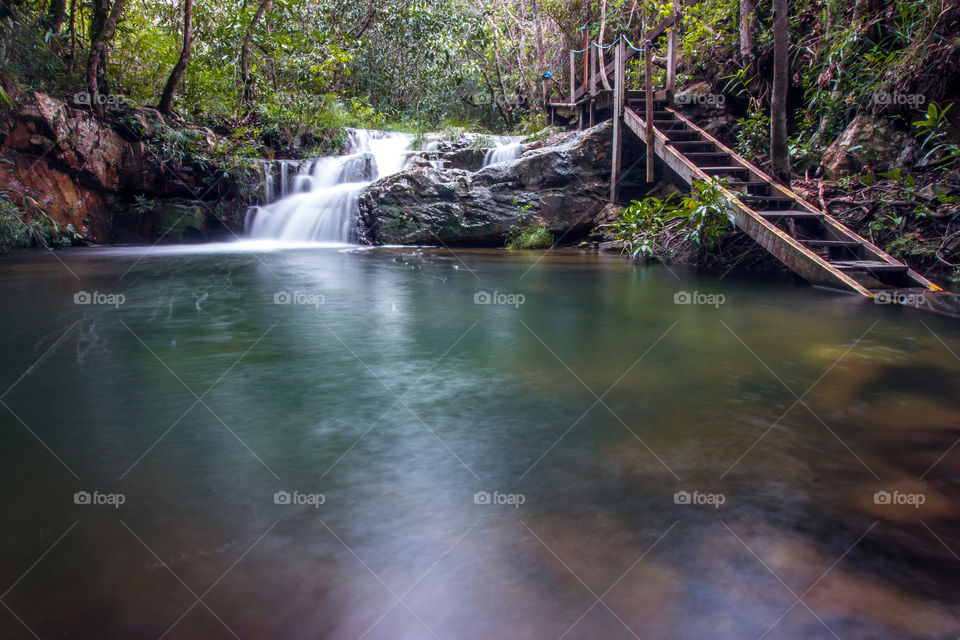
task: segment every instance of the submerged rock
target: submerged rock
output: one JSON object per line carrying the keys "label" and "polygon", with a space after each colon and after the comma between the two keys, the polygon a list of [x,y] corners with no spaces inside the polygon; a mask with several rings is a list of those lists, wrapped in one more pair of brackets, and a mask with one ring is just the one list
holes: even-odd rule
{"label": "submerged rock", "polygon": [[[359,195],[359,233],[361,240],[370,244],[415,244],[500,245],[521,214],[544,225],[561,242],[571,242],[595,228],[609,212],[604,209],[609,193],[612,124],[607,122],[582,132],[564,132],[529,146],[517,161],[492,165],[478,171],[422,165],[408,169],[366,187]],[[639,158],[628,145],[624,150],[623,165],[631,168],[630,176],[640,176]]]}

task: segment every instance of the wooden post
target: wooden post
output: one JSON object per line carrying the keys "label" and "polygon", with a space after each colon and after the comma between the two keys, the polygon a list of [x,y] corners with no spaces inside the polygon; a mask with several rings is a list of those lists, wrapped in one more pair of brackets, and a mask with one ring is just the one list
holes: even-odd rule
{"label": "wooden post", "polygon": [[584,51],[583,72],[584,97],[588,91],[589,75],[589,63],[591,48],[589,44],[589,34],[587,30],[584,30],[583,47]]}
{"label": "wooden post", "polygon": [[570,76],[569,80],[570,92],[570,103],[574,104],[576,101],[575,93],[576,89],[575,76],[575,61],[574,59],[575,55],[571,49],[569,57],[569,68]]}
{"label": "wooden post", "polygon": [[622,36],[617,42],[615,54],[614,104],[613,111],[613,130],[612,153],[611,184],[610,200],[613,204],[617,201],[619,173],[621,167],[622,145],[623,110],[625,91],[624,44]]}
{"label": "wooden post", "polygon": [[596,47],[591,46],[589,50],[590,56],[590,65],[591,69],[590,71],[589,92],[591,96],[595,94],[596,90],[597,70],[597,60],[598,56]]}
{"label": "wooden post", "polygon": [[667,39],[667,59],[666,82],[666,90],[668,98],[672,100],[675,87],[677,35],[680,19],[677,0],[673,0],[673,14],[674,20],[673,24],[669,29]]}
{"label": "wooden post", "polygon": [[646,181],[651,184],[654,180],[654,127],[653,123],[654,101],[654,97],[652,81],[652,42],[646,41],[643,46],[644,50],[645,82],[645,117],[646,169]]}
{"label": "wooden post", "polygon": [[588,85],[589,93],[589,126],[592,127],[596,124],[596,100],[595,95],[596,91],[597,57],[597,48],[593,46],[589,46],[590,60],[590,77]]}

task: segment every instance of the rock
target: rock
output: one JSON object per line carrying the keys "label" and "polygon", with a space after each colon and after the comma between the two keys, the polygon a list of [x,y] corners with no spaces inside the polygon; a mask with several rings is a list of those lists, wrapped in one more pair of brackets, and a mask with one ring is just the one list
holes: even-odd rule
{"label": "rock", "polygon": [[[568,132],[551,137],[550,143],[529,148],[518,161],[494,165],[475,172],[462,169],[445,169],[421,166],[409,169],[369,185],[359,195],[361,239],[371,244],[502,245],[506,235],[521,213],[544,224],[558,241],[572,242],[596,226],[609,194],[611,124],[607,122],[582,132]],[[635,146],[624,148],[623,165],[628,168],[640,159]]]}
{"label": "rock", "polygon": [[909,169],[916,152],[915,142],[909,134],[899,131],[887,120],[866,114],[859,114],[847,127],[844,131],[824,152],[821,164],[828,179],[835,180],[857,173],[864,167],[877,172],[887,171],[897,167]]}
{"label": "rock", "polygon": [[728,137],[728,134],[736,127],[736,119],[731,115],[727,113],[721,113],[721,114],[710,116],[700,122],[701,128],[714,137]]}
{"label": "rock", "polygon": [[712,87],[707,81],[700,81],[682,90],[676,92],[674,96],[674,103],[678,105],[692,105],[705,103],[713,91]]}
{"label": "rock", "polygon": [[[104,118],[97,117],[91,109],[74,107],[41,92],[25,95],[5,127],[7,134],[0,143],[0,156],[9,160],[13,167],[0,174],[0,187],[19,203],[33,203],[62,226],[69,224],[91,241],[101,243],[113,241],[115,229],[114,213],[128,205],[134,195],[149,199],[217,200],[236,196],[240,188],[232,176],[222,180],[224,174],[211,167],[191,166],[188,157],[162,158],[143,139],[166,126],[163,116],[154,109],[126,107]],[[212,148],[218,141],[214,133],[206,128],[184,129],[193,140]],[[158,219],[155,224],[137,226],[149,234],[127,240],[153,240],[170,227]],[[235,216],[236,207],[226,206],[235,219],[231,223],[240,228],[243,215]],[[184,229],[166,235],[189,236],[194,231]]]}

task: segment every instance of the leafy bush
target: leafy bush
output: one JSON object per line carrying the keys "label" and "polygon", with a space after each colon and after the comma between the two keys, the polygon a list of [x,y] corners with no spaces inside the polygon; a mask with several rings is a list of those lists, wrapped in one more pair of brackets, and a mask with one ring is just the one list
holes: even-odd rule
{"label": "leafy bush", "polygon": [[538,249],[551,247],[554,242],[553,236],[542,223],[534,220],[529,216],[530,204],[520,207],[516,223],[512,225],[507,237],[505,247],[509,249]]}
{"label": "leafy bush", "polygon": [[5,192],[0,191],[0,253],[4,254],[16,249],[35,247],[42,248],[49,248],[70,246],[83,238],[69,224],[61,230],[55,221],[33,204],[37,213],[33,216],[27,216],[9,197]]}
{"label": "leafy bush", "polygon": [[950,169],[960,164],[960,146],[952,136],[952,127],[946,115],[953,105],[949,105],[941,110],[936,104],[930,103],[924,118],[913,123],[917,129],[916,136],[922,140],[921,149],[927,151],[924,160],[931,157],[937,158],[940,166],[946,169]]}
{"label": "leafy bush", "polygon": [[541,224],[531,224],[511,233],[506,244],[506,249],[543,249],[551,247],[554,242],[554,236]]}
{"label": "leafy bush", "polygon": [[677,207],[674,201],[675,193],[671,193],[664,198],[648,197],[640,201],[634,200],[621,213],[618,219],[612,223],[611,230],[617,240],[623,243],[623,251],[635,258],[646,257],[664,261],[671,257],[664,254],[664,249],[658,238],[668,222],[676,217]]}
{"label": "leafy bush", "polygon": [[767,154],[769,148],[770,120],[768,113],[762,108],[759,101],[752,100],[748,116],[737,120],[740,126],[737,132],[736,150],[740,153],[749,157],[763,156]]}
{"label": "leafy bush", "polygon": [[636,258],[643,257],[666,261],[674,257],[668,242],[671,236],[678,236],[708,252],[714,250],[725,233],[734,227],[733,211],[722,191],[729,186],[724,181],[715,177],[708,181],[694,181],[691,195],[683,198],[677,203],[672,193],[663,198],[649,197],[641,201],[634,200],[611,226],[615,238],[623,243],[624,251]]}

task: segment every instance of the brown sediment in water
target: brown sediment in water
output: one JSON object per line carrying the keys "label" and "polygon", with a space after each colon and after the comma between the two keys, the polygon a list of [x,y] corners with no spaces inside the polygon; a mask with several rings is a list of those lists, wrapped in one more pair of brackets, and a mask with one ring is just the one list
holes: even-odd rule
{"label": "brown sediment in water", "polygon": [[[859,572],[843,561],[843,549],[834,556],[788,532],[767,528],[746,528],[734,526],[741,543],[733,535],[717,536],[705,553],[712,572],[720,575],[735,574],[742,562],[754,562],[768,569],[770,580],[735,581],[736,589],[728,592],[732,599],[731,607],[750,606],[751,602],[780,602],[784,613],[796,601],[795,594],[829,626],[837,629],[840,637],[847,637],[846,630],[852,628],[864,631],[873,628],[882,635],[884,631],[919,638],[939,638],[960,633],[960,616],[945,607],[890,583]],[[807,634],[818,637],[828,631],[799,604],[776,625],[781,631],[804,624]],[[775,615],[768,624],[776,622]]]}

